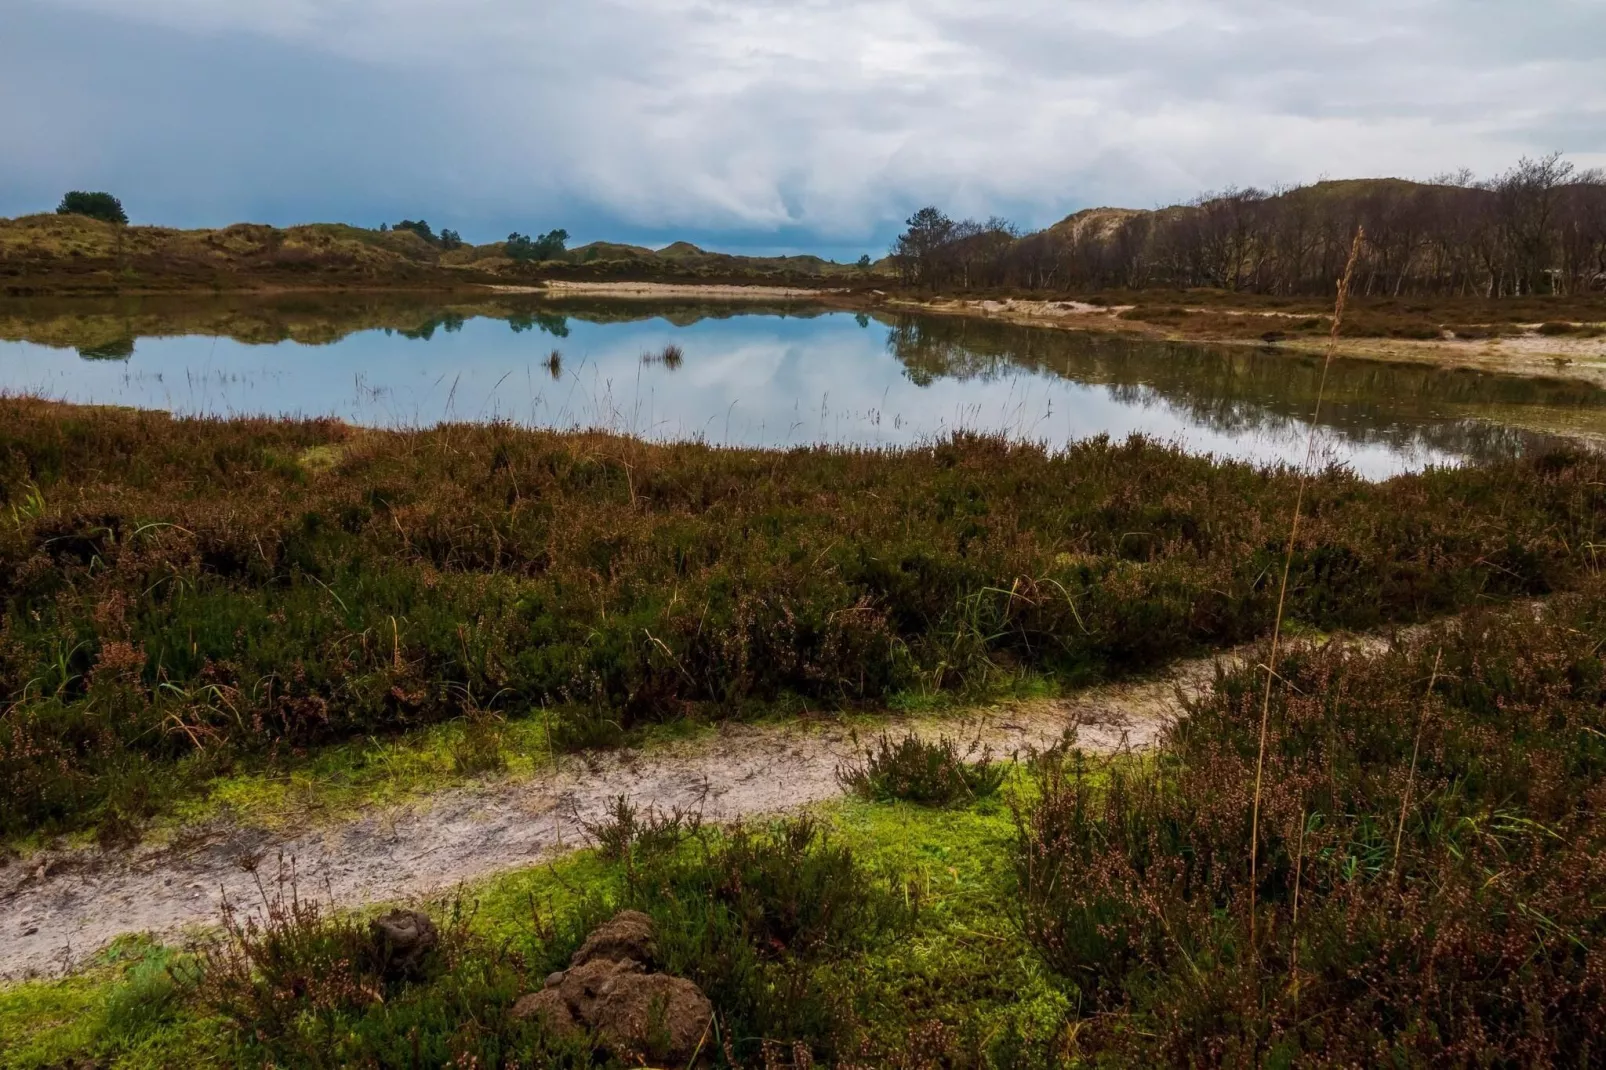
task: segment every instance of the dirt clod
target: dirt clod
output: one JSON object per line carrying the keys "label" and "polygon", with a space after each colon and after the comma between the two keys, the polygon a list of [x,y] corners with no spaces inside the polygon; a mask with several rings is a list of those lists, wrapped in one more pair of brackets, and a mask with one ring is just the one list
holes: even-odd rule
{"label": "dirt clod", "polygon": [[647,968],[655,963],[656,947],[651,919],[641,912],[626,910],[592,932],[571,960],[571,969],[596,960],[619,962],[632,960]]}
{"label": "dirt clod", "polygon": [[550,975],[543,990],[520,997],[510,1012],[516,1019],[538,1018],[558,1036],[593,1030],[603,1048],[620,1057],[661,1059],[672,1065],[688,1065],[705,1047],[714,1009],[704,993],[690,980],[650,971],[634,954],[652,955],[654,943],[651,919],[636,911],[625,911],[594,931],[571,960],[569,969]]}
{"label": "dirt clod", "polygon": [[370,932],[375,960],[382,974],[389,978],[398,979],[417,975],[427,954],[439,944],[439,934],[432,920],[426,915],[417,911],[397,909],[370,921]]}

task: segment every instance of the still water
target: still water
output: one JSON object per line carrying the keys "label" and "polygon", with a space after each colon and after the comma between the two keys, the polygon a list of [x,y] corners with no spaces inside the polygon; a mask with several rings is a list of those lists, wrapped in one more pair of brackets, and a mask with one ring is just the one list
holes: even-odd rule
{"label": "still water", "polygon": [[[688,439],[742,446],[912,446],[960,431],[989,432],[1056,445],[1095,435],[1145,434],[1197,453],[1259,461],[1297,461],[1303,458],[1320,361],[1279,352],[1155,343],[957,319],[864,315],[807,306],[592,304],[508,298],[468,302],[388,295],[339,299],[10,301],[0,305],[0,390],[78,402],[158,408],[186,415],[329,415],[372,427],[422,426],[442,421],[502,420],[548,428],[601,428],[657,440]],[[1319,456],[1375,478],[1426,466],[1496,459],[1545,447],[1554,431],[1597,433],[1606,427],[1606,393],[1589,386],[1339,360],[1330,374],[1316,438]]]}

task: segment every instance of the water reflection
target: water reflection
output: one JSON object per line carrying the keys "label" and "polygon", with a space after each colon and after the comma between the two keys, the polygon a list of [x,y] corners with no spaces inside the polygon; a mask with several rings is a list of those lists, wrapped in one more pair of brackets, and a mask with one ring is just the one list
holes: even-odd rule
{"label": "water reflection", "polygon": [[[1321,369],[1317,359],[1249,349],[1163,344],[954,318],[888,317],[797,303],[733,304],[549,301],[526,295],[496,294],[447,299],[389,293],[338,297],[16,301],[1,303],[0,388],[79,401],[161,407],[184,413],[333,415],[373,425],[416,425],[447,419],[507,419],[543,427],[599,426],[658,439],[695,438],[741,445],[909,445],[962,428],[1060,443],[1093,434],[1143,433],[1180,442],[1193,451],[1260,460],[1299,460]],[[1440,371],[1421,366],[1339,361],[1329,375],[1318,438],[1323,457],[1377,476],[1430,464],[1511,456],[1547,444],[1547,431],[1606,429],[1606,393],[1584,384]]]}

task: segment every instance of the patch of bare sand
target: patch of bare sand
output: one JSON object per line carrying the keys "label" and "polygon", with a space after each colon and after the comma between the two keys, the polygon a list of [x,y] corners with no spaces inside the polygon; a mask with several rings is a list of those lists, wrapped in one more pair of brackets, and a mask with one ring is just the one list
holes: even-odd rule
{"label": "patch of bare sand", "polygon": [[[1606,387],[1606,338],[1546,336],[1532,330],[1524,334],[1487,340],[1358,338],[1342,338],[1336,355],[1341,358],[1427,364],[1524,377],[1578,380]],[[1135,306],[1101,306],[1075,301],[932,299],[893,298],[885,304],[929,313],[990,318],[1020,325],[1094,331],[1221,345],[1265,347],[1264,340],[1196,337],[1165,326],[1119,318],[1119,314]],[[1300,353],[1324,353],[1329,342],[1324,335],[1278,341],[1277,348]],[[1189,311],[1271,318],[1308,318],[1313,314],[1215,308]]]}
{"label": "patch of bare sand", "polygon": [[751,285],[712,285],[644,282],[585,282],[550,280],[540,287],[492,286],[496,291],[545,293],[554,297],[596,297],[634,299],[755,300],[810,298],[843,292],[837,289]]}
{"label": "patch of bare sand", "polygon": [[[584,843],[584,822],[596,822],[619,794],[642,806],[700,808],[709,821],[726,822],[805,807],[840,795],[834,771],[858,746],[849,730],[835,722],[795,722],[776,726],[727,725],[712,738],[666,745],[645,752],[621,751],[566,758],[553,772],[516,783],[492,783],[446,792],[420,805],[377,811],[339,825],[287,835],[226,825],[196,830],[169,846],[103,853],[96,850],[37,855],[0,866],[0,979],[64,973],[119,935],[146,931],[169,939],[187,928],[215,924],[223,895],[246,904],[257,900],[255,879],[241,863],[265,859],[270,870],[279,854],[294,860],[300,886],[344,906],[428,896],[467,882],[533,863]],[[1067,698],[1001,707],[963,718],[893,719],[887,727],[980,741],[1002,755],[1052,745],[1074,724],[1081,747],[1102,752],[1152,746],[1167,723],[1181,712],[1180,695],[1201,693],[1214,679],[1214,660],[1185,662],[1157,680],[1092,689]]]}

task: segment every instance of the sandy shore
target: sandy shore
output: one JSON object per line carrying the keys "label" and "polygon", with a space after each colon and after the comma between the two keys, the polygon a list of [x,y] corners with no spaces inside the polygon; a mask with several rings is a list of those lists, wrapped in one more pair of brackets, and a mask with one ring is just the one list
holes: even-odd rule
{"label": "sandy shore", "polygon": [[[1551,337],[1538,334],[1536,323],[1521,335],[1474,341],[1447,339],[1342,338],[1336,355],[1342,358],[1415,363],[1526,377],[1577,380],[1606,388],[1606,338]],[[1268,344],[1257,339],[1229,339],[1200,337],[1152,324],[1120,318],[1119,314],[1132,306],[1099,306],[1075,301],[931,299],[923,301],[897,298],[884,302],[882,306],[929,313],[985,318],[1022,325],[1126,334],[1131,336],[1216,345],[1245,345],[1263,348]],[[1298,353],[1324,353],[1328,343],[1324,337],[1284,339],[1274,347]],[[1287,313],[1209,309],[1214,313],[1277,316]]]}
{"label": "sandy shore", "polygon": [[845,292],[839,289],[750,285],[713,285],[641,282],[582,282],[553,280],[540,287],[494,286],[494,290],[505,292],[544,293],[554,297],[598,297],[636,299],[656,299],[759,300],[812,298]]}

